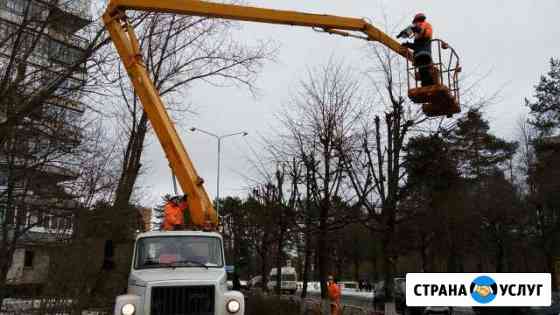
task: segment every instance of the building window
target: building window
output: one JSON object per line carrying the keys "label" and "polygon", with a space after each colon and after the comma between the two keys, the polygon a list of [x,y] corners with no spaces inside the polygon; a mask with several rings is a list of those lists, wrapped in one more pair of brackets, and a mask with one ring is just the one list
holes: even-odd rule
{"label": "building window", "polygon": [[28,217],[27,227],[33,227],[38,224],[38,220],[37,216],[31,213],[28,213]]}
{"label": "building window", "polygon": [[72,64],[76,62],[81,57],[83,53],[79,50],[75,48],[71,47],[64,43],[56,40],[50,40],[49,45],[49,54],[50,58],[57,62],[68,64]]}
{"label": "building window", "polygon": [[5,0],[4,4],[6,9],[11,12],[21,16],[23,16],[29,4],[29,0]]}
{"label": "building window", "polygon": [[8,46],[13,44],[14,31],[14,27],[4,22],[0,22],[0,34],[2,43],[1,46],[4,47]]}
{"label": "building window", "polygon": [[41,15],[46,9],[45,5],[41,5],[35,1],[25,0],[0,0],[1,6],[11,12],[17,15],[22,16],[28,12],[31,17],[40,17]]}
{"label": "building window", "polygon": [[0,186],[7,186],[8,184],[8,176],[7,171],[0,169]]}
{"label": "building window", "polygon": [[47,214],[42,213],[40,221],[38,225],[40,227],[44,228],[48,228],[49,220],[50,220],[50,216]]}
{"label": "building window", "polygon": [[7,209],[6,200],[6,196],[2,197],[0,197],[0,224],[2,224],[5,222]]}
{"label": "building window", "polygon": [[28,268],[32,268],[33,266],[34,256],[34,252],[30,250],[25,250],[24,255],[24,267]]}
{"label": "building window", "polygon": [[57,218],[53,216],[51,217],[50,218],[50,223],[48,228],[52,230],[56,230],[57,228]]}

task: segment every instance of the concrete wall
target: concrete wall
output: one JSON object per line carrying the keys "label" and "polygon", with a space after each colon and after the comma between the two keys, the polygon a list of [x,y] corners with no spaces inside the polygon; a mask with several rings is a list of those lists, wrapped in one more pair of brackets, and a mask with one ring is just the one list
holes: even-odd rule
{"label": "concrete wall", "polygon": [[8,280],[10,284],[36,284],[43,283],[47,277],[49,269],[49,255],[46,249],[32,247],[27,249],[33,252],[33,259],[31,267],[25,267],[25,248],[18,248],[15,252],[13,258],[12,265],[8,273]]}

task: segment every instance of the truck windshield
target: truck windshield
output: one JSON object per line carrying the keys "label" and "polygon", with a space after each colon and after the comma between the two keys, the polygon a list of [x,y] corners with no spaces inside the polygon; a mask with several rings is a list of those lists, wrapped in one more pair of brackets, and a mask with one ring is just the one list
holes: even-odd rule
{"label": "truck windshield", "polygon": [[282,281],[296,281],[296,279],[295,275],[291,274],[288,274],[284,275],[283,273],[282,277]]}
{"label": "truck windshield", "polygon": [[[296,281],[296,276],[293,274],[282,274],[281,278],[283,279],[280,281]],[[276,274],[272,274],[270,280],[271,281],[277,281],[277,276]]]}
{"label": "truck windshield", "polygon": [[180,267],[223,267],[222,249],[220,239],[215,237],[191,236],[164,236],[160,237],[148,237],[137,240],[136,250],[135,269],[153,268]]}

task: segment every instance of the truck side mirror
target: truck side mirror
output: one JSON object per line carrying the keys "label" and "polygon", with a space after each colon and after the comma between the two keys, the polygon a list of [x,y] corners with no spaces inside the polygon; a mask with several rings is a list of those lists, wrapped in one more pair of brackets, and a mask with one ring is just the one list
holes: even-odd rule
{"label": "truck side mirror", "polygon": [[229,274],[230,274],[234,273],[235,269],[236,268],[232,265],[227,265],[225,268],[226,272]]}

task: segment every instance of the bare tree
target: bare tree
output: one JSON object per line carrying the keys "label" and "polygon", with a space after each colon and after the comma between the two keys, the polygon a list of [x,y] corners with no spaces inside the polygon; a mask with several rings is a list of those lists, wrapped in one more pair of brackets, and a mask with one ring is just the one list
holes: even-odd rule
{"label": "bare tree", "polygon": [[277,191],[275,212],[276,222],[275,237],[276,249],[277,249],[275,266],[276,270],[276,294],[281,294],[282,268],[284,263],[285,251],[287,243],[291,241],[290,235],[296,230],[295,225],[295,219],[296,207],[300,197],[299,188],[301,173],[300,163],[294,158],[291,162],[282,162],[278,164],[275,174],[275,186]]}
{"label": "bare tree", "polygon": [[346,146],[355,130],[362,112],[362,100],[359,94],[359,81],[356,75],[341,63],[332,60],[326,65],[309,71],[307,78],[301,82],[301,88],[285,111],[280,116],[285,132],[280,134],[278,142],[273,145],[276,156],[285,159],[294,159],[301,162],[304,168],[307,195],[301,198],[307,206],[300,209],[318,209],[318,214],[315,222],[305,221],[317,238],[316,253],[318,257],[322,297],[326,298],[326,281],[330,263],[330,257],[327,252],[330,232],[345,225],[344,215],[337,206],[337,199],[345,198],[344,191],[344,173],[343,160],[340,154],[342,147]]}
{"label": "bare tree", "polygon": [[[273,54],[272,46],[267,41],[252,47],[240,44],[233,39],[234,24],[223,20],[167,14],[140,14],[133,17],[138,35],[146,66],[160,94],[168,102],[168,109],[177,114],[185,114],[189,109],[187,92],[194,82],[201,81],[217,86],[236,85],[245,86],[251,91],[255,90],[254,81],[263,61]],[[122,137],[126,138],[124,142],[121,174],[114,200],[116,206],[125,205],[129,202],[142,167],[142,156],[145,140],[150,130],[148,119],[131,87],[125,69],[121,68],[120,61],[116,59],[116,63],[106,68],[107,77],[119,85],[114,102],[117,109],[114,113],[118,124],[122,129]]]}
{"label": "bare tree", "polygon": [[404,150],[407,138],[413,132],[413,127],[418,126],[426,120],[417,109],[413,109],[411,104],[405,97],[407,88],[406,77],[403,73],[404,66],[400,59],[386,49],[380,49],[372,47],[375,64],[379,67],[374,68],[371,77],[382,113],[373,112],[373,116],[363,116],[363,129],[354,143],[355,147],[345,149],[345,168],[354,192],[359,202],[367,212],[366,226],[371,230],[373,236],[380,239],[383,264],[383,270],[386,294],[388,298],[392,297],[392,278],[398,256],[397,249],[395,245],[397,226],[403,218],[400,204],[405,194],[405,184],[406,176],[403,162]]}
{"label": "bare tree", "polygon": [[276,222],[274,210],[277,197],[277,189],[270,182],[254,187],[250,196],[245,203],[245,208],[248,213],[248,236],[252,241],[253,244],[252,249],[256,252],[259,257],[260,263],[261,289],[266,290],[267,288],[269,267],[271,263],[270,255],[272,254],[272,246],[275,240],[274,229]]}

